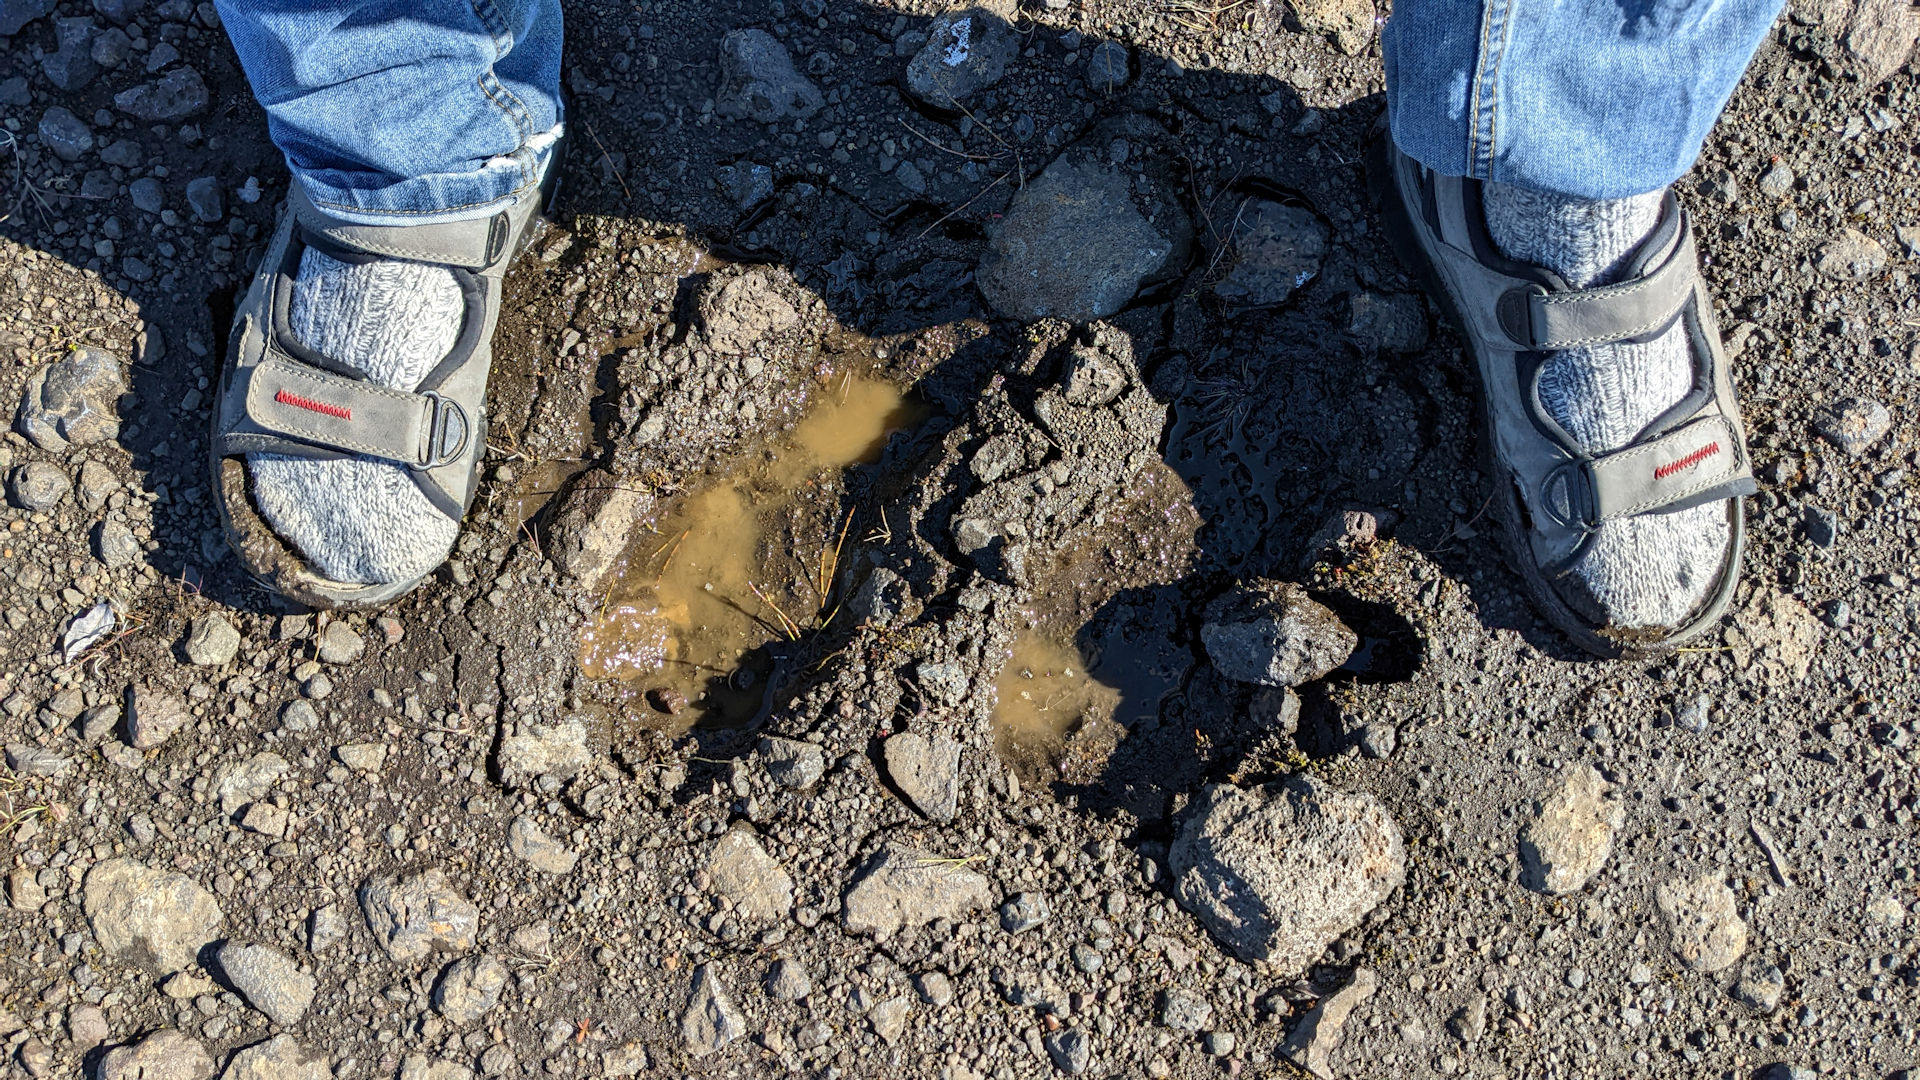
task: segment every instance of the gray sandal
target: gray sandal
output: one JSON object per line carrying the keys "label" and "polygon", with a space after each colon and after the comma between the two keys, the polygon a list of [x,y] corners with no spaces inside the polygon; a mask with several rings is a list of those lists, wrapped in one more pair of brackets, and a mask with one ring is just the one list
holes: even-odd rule
{"label": "gray sandal", "polygon": [[[260,518],[249,493],[244,455],[261,451],[326,459],[367,456],[407,466],[422,493],[436,509],[459,523],[472,500],[486,437],[485,400],[502,280],[543,201],[544,191],[525,192],[511,207],[487,218],[399,227],[373,227],[339,221],[313,205],[296,184],[291,188],[273,240],[237,313],[217,401],[210,461],[225,535],[246,570],[273,591],[304,604],[320,607],[367,607],[385,603],[415,588],[425,576],[400,583],[358,584],[333,581],[319,575]],[[393,258],[446,265],[461,287],[466,310],[455,345],[413,392],[395,391],[370,382],[345,365],[304,346],[289,331],[288,312],[292,286],[307,246],[346,262]]]}
{"label": "gray sandal", "polygon": [[[1576,290],[1548,270],[1507,260],[1496,251],[1485,224],[1478,181],[1437,175],[1395,148],[1384,131],[1374,141],[1371,172],[1384,223],[1403,259],[1420,274],[1467,341],[1481,378],[1485,453],[1510,555],[1542,613],[1583,647],[1604,657],[1667,650],[1716,625],[1732,597],[1745,542],[1742,497],[1756,492],[1729,369],[1698,267],[1688,216],[1669,192],[1656,231],[1636,250],[1621,282]],[[1589,549],[1602,521],[1667,512],[1724,502],[1732,538],[1709,596],[1678,625],[1664,628],[1612,627],[1571,569]],[[1692,343],[1694,378],[1691,392],[1618,451],[1586,454],[1541,405],[1536,382],[1547,354],[1563,349],[1658,337],[1682,319]]]}

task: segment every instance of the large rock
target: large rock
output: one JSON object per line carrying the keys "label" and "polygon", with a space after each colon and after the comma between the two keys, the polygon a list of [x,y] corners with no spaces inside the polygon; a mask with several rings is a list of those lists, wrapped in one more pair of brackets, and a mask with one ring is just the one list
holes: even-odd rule
{"label": "large rock", "polygon": [[115,858],[96,864],[87,874],[83,889],[83,906],[99,946],[111,959],[141,967],[160,977],[193,965],[201,949],[215,939],[224,917],[214,897],[192,879],[176,873],[152,869],[128,858]]}
{"label": "large rock", "polygon": [[1193,228],[1175,198],[1160,156],[1166,133],[1142,117],[1128,116],[1104,123],[1062,153],[1013,197],[1004,216],[988,229],[988,249],[976,276],[983,296],[1001,315],[1027,322],[1052,317],[1084,323],[1115,314],[1146,285],[1164,280],[1183,267]]}
{"label": "large rock", "polygon": [[1539,802],[1534,817],[1520,833],[1519,848],[1523,866],[1522,883],[1529,889],[1555,896],[1580,890],[1602,867],[1609,855],[1614,837],[1625,821],[1625,808],[1592,764],[1580,763],[1566,770],[1553,792]]}
{"label": "large rock", "polygon": [[1178,899],[1224,944],[1245,961],[1265,961],[1282,971],[1299,971],[1320,956],[1329,944],[1356,925],[1402,883],[1406,869],[1402,832],[1381,804],[1369,795],[1343,793],[1309,777],[1295,777],[1284,782],[1246,789],[1222,785],[1208,786],[1189,814],[1168,854]]}
{"label": "large rock", "polygon": [[912,732],[902,732],[886,739],[883,744],[883,756],[889,778],[916,809],[932,821],[944,823],[952,821],[957,813],[961,748],[957,741],[942,733],[931,737]]}
{"label": "large rock", "polygon": [[310,1058],[292,1036],[283,1034],[243,1049],[236,1053],[221,1076],[221,1080],[330,1080],[332,1073],[324,1055]]}
{"label": "large rock", "polygon": [[221,614],[214,612],[200,616],[192,621],[184,650],[189,661],[197,666],[218,667],[233,662],[242,640],[238,630]]}
{"label": "large rock", "polygon": [[1856,229],[1848,227],[1822,246],[1816,260],[1816,268],[1823,274],[1842,281],[1863,281],[1877,276],[1887,268],[1890,257],[1882,244]]}
{"label": "large rock", "polygon": [[436,949],[462,951],[473,948],[479,922],[479,910],[452,887],[443,871],[436,867],[406,877],[370,879],[360,890],[360,902],[370,931],[390,958],[402,963],[421,960]]}
{"label": "large rock", "polygon": [[1845,40],[1846,47],[1857,63],[1864,83],[1869,87],[1876,86],[1900,70],[1914,52],[1916,39],[1920,39],[1920,11],[1907,0],[1859,0]]}
{"label": "large rock", "polygon": [[297,1023],[311,1004],[317,988],[317,978],[301,970],[294,960],[278,950],[266,945],[243,945],[227,942],[218,949],[217,961],[226,978],[248,1003],[279,1025],[290,1027]]}
{"label": "large rock", "polygon": [[99,1064],[97,1074],[99,1080],[208,1080],[214,1075],[215,1063],[204,1047],[196,1040],[178,1031],[168,1029],[154,1032],[135,1043],[113,1049],[105,1054]]}
{"label": "large rock", "polygon": [[1207,608],[1200,636],[1210,659],[1223,676],[1239,682],[1291,688],[1324,676],[1346,661],[1358,645],[1358,637],[1331,612],[1295,584],[1258,578],[1240,584],[1214,600]]}
{"label": "large rock", "polygon": [[498,1006],[508,975],[505,964],[488,954],[478,954],[452,963],[446,968],[432,992],[431,1001],[434,1009],[457,1027],[476,1022]]}
{"label": "large rock", "polygon": [[1667,922],[1673,954],[1689,969],[1704,972],[1718,972],[1737,962],[1746,949],[1749,929],[1737,912],[1735,896],[1727,885],[1725,871],[1713,870],[1694,878],[1671,881],[1655,888],[1655,903]]}
{"label": "large rock", "polygon": [[793,880],[752,833],[743,829],[735,829],[717,839],[707,853],[704,870],[715,892],[730,901],[738,914],[751,921],[773,921],[783,918],[792,908],[794,896]]}
{"label": "large rock", "polygon": [[114,440],[119,434],[118,399],[128,391],[119,359],[99,349],[82,348],[36,372],[29,381],[17,415],[17,429],[38,447],[55,452],[64,450],[68,445],[89,445]]}
{"label": "large rock", "polygon": [[1001,80],[1011,61],[1019,55],[1020,37],[1001,18],[979,7],[941,15],[928,27],[928,40],[907,66],[906,79],[909,90],[922,101],[937,108],[952,108],[956,102]]}
{"label": "large rock", "polygon": [[825,100],[816,86],[797,71],[784,44],[762,29],[743,29],[730,32],[721,41],[721,85],[715,96],[715,109],[722,117],[747,118],[768,124],[787,119],[807,119],[821,108]]}
{"label": "large rock", "polygon": [[732,1001],[730,995],[711,964],[703,964],[695,970],[688,1001],[680,1022],[680,1031],[687,1050],[694,1057],[705,1056],[744,1036],[747,1032],[746,1021]]}
{"label": "large rock", "polygon": [[767,737],[761,739],[757,749],[759,759],[771,778],[778,784],[791,789],[802,789],[810,787],[820,779],[825,769],[825,753],[819,744],[789,739]]}
{"label": "large rock", "polygon": [[843,916],[847,930],[884,940],[899,931],[915,929],[937,919],[955,920],[991,904],[993,892],[986,878],[965,868],[956,860],[940,858],[891,840],[865,862],[845,894]]}

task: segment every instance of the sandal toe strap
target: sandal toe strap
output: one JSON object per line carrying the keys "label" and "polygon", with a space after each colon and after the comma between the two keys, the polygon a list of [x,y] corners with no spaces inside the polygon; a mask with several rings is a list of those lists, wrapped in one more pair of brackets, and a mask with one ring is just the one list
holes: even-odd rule
{"label": "sandal toe strap", "polygon": [[267,451],[319,456],[355,454],[381,458],[422,472],[442,468],[460,459],[475,431],[471,416],[456,401],[434,392],[415,393],[393,390],[270,355],[238,373],[228,392],[234,399],[223,412],[231,421],[219,435],[222,454]]}
{"label": "sandal toe strap", "polygon": [[1569,528],[1590,529],[1602,522],[1653,513],[1668,513],[1707,503],[1754,494],[1757,490],[1742,438],[1734,423],[1723,414],[1705,415],[1655,437],[1607,454],[1568,463],[1554,470],[1545,480],[1543,505]]}

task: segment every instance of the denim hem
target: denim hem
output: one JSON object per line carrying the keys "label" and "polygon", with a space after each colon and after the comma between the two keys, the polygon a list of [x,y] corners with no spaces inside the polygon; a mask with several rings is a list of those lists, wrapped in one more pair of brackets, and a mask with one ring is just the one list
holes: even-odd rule
{"label": "denim hem", "polygon": [[407,225],[468,220],[496,213],[539,185],[551,165],[561,126],[539,135],[514,154],[496,158],[474,172],[399,179],[380,174],[325,170],[305,170],[290,164],[291,172],[315,206],[344,221],[371,226]]}

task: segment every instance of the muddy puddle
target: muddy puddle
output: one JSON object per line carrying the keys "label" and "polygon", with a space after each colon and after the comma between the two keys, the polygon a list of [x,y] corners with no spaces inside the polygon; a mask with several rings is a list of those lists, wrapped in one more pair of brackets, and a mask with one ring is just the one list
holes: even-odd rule
{"label": "muddy puddle", "polygon": [[[682,499],[672,511],[631,542],[623,572],[580,637],[580,666],[587,676],[625,681],[680,729],[699,723],[743,725],[762,712],[777,665],[794,642],[829,623],[837,607],[836,572],[857,545],[849,515],[826,493],[841,469],[877,460],[889,436],[920,421],[925,409],[890,381],[844,374],[816,393],[811,411],[790,432]],[[813,520],[811,542],[795,543],[778,524],[796,515]]]}

